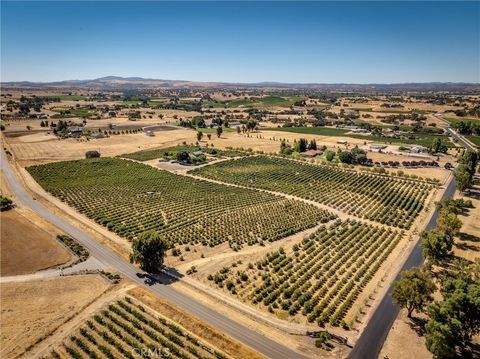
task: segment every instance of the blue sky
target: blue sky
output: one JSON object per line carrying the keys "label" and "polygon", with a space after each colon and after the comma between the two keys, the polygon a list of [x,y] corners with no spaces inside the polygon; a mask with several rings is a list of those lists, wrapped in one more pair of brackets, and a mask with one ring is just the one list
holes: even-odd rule
{"label": "blue sky", "polygon": [[52,81],[70,79],[90,79],[109,75],[204,81],[248,82],[271,81],[313,83],[381,83],[447,81],[458,82],[480,82],[480,2],[206,2],[104,2],[1,2],[1,81]]}

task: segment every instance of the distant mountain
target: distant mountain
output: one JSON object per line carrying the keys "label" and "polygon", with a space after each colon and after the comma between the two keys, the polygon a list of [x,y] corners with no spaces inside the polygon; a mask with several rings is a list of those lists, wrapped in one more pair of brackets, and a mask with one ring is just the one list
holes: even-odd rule
{"label": "distant mountain", "polygon": [[449,83],[451,82],[411,83],[377,84],[347,84],[343,83],[331,84],[309,83],[291,83],[269,82],[247,83],[203,82],[186,81],[182,80],[149,79],[140,77],[129,77],[107,76],[105,77],[88,80],[69,80],[53,82],[32,82],[28,81],[12,82],[1,82],[2,88],[26,88],[35,89],[60,88],[65,89],[69,88],[107,90],[147,89],[156,88],[219,88],[232,89],[236,88],[295,89],[335,91],[422,91],[455,91],[480,93],[480,83]]}

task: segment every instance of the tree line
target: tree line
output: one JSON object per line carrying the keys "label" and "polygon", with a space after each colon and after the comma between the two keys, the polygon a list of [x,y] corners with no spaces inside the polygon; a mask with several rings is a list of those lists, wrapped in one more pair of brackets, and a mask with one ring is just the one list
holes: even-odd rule
{"label": "tree line", "polygon": [[[438,204],[439,214],[437,221],[437,228],[421,233],[421,243],[425,264],[424,268],[414,268],[403,272],[399,281],[394,282],[393,299],[402,308],[407,309],[408,317],[412,317],[413,311],[422,312],[428,314],[428,319],[425,325],[425,337],[427,349],[437,358],[449,358],[457,356],[472,357],[469,346],[472,337],[480,332],[480,257],[474,263],[455,258],[452,254],[454,239],[463,224],[457,216],[464,211],[473,207],[471,201],[446,197]],[[436,291],[438,286],[442,299],[433,301],[433,295]]]}

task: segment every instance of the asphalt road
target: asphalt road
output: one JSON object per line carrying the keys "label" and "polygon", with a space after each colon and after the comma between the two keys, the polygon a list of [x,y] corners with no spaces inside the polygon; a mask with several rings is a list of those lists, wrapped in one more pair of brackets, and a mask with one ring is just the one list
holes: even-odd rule
{"label": "asphalt road", "polygon": [[476,151],[476,149],[471,145],[467,142],[465,141],[463,137],[457,134],[449,127],[447,127],[446,130],[452,136],[462,145],[468,149],[470,149],[474,151]]}
{"label": "asphalt road", "polygon": [[97,260],[119,272],[122,276],[149,290],[159,296],[175,304],[183,309],[250,347],[269,358],[281,359],[306,358],[296,352],[232,320],[165,284],[157,283],[151,286],[146,286],[143,281],[136,276],[138,269],[134,266],[88,235],[65,220],[51,212],[45,207],[35,200],[26,192],[6,158],[6,155],[2,149],[0,160],[2,169],[10,188],[15,194],[17,203],[30,209],[84,245]]}
{"label": "asphalt road", "polygon": [[[391,295],[393,290],[393,285],[390,286],[387,293],[383,298],[363,332],[349,356],[350,359],[370,359],[377,358],[382,348],[389,331],[395,320],[399,312],[399,306],[393,302]],[[420,244],[420,239],[417,244],[406,261],[395,279],[400,279],[401,272],[416,266],[420,266],[423,262],[422,250]],[[444,196],[453,196],[455,192],[456,186],[453,175],[444,193]],[[429,221],[426,226],[426,230],[433,229],[436,225],[436,220],[439,214],[436,210]]]}
{"label": "asphalt road", "polygon": [[445,129],[449,134],[457,140],[460,144],[466,148],[471,150],[476,151],[476,148],[474,147],[463,138],[463,136],[459,135],[454,131],[451,129],[450,124],[447,120],[445,120],[441,114],[434,114],[435,117],[447,124],[447,126]]}

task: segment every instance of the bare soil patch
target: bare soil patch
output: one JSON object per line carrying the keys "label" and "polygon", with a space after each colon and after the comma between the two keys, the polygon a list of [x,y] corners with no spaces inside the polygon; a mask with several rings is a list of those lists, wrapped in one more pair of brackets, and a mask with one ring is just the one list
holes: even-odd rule
{"label": "bare soil patch", "polygon": [[[456,192],[455,198],[462,198],[465,200],[471,200],[474,207],[459,216],[459,218],[463,223],[458,236],[455,241],[454,250],[454,255],[464,258],[473,262],[476,258],[480,258],[480,198],[467,197]],[[473,190],[480,190],[480,186],[476,186]]]}
{"label": "bare soil patch", "polygon": [[15,210],[5,211],[0,213],[0,217],[1,225],[0,230],[1,262],[0,272],[2,276],[26,274],[59,265],[68,262],[71,257],[68,251],[60,244],[56,240],[52,234],[39,227]]}
{"label": "bare soil patch", "polygon": [[405,311],[401,311],[390,331],[378,358],[401,359],[429,359],[433,357],[431,353],[427,349],[425,345],[425,340],[423,336],[423,330],[419,324],[422,319],[425,319],[425,315],[421,317],[417,314],[414,315],[419,318],[415,321],[413,321],[408,318]]}

